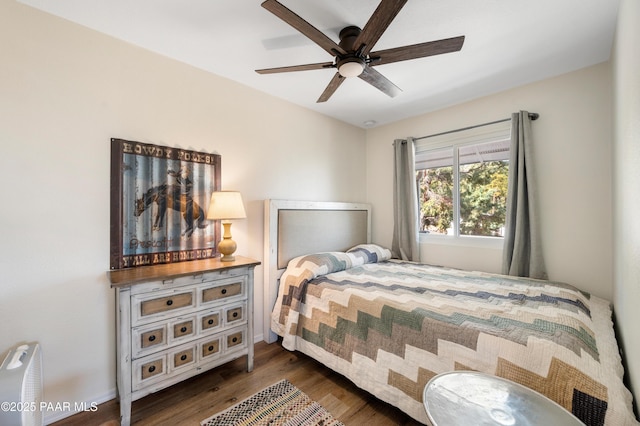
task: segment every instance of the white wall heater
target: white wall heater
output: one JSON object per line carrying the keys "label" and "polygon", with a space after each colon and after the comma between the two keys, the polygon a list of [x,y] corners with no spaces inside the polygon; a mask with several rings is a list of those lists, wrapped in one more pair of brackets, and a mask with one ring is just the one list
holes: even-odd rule
{"label": "white wall heater", "polygon": [[42,380],[42,361],[39,343],[34,342],[15,346],[8,353],[0,367],[0,417],[0,426],[43,426],[43,416],[41,406],[43,389]]}

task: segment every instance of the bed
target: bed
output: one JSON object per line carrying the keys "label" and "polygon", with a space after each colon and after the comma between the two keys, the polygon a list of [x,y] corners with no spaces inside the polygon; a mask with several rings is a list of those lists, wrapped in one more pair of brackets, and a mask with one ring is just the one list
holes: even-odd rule
{"label": "bed", "polygon": [[[371,208],[367,205],[344,203],[304,203],[269,200],[265,203],[266,239],[265,295],[271,331],[281,337],[284,348],[302,352],[316,359],[380,399],[394,405],[422,423],[429,423],[421,400],[423,387],[435,374],[456,370],[481,371],[515,381],[547,396],[566,408],[588,425],[637,425],[632,409],[632,396],[622,383],[623,370],[614,333],[609,302],[561,283],[458,270],[392,259],[389,249],[370,243]],[[359,217],[348,216],[344,230],[339,223],[344,210]],[[314,240],[324,240],[316,251]],[[335,229],[336,241],[331,241]]]}

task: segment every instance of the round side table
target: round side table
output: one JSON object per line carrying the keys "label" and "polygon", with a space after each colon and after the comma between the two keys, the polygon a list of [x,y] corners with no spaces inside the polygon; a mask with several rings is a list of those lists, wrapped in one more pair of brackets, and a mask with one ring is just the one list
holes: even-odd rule
{"label": "round side table", "polygon": [[428,418],[434,426],[460,426],[477,425],[506,426],[517,425],[556,426],[563,425],[578,426],[584,424],[560,405],[539,393],[517,383],[498,377],[482,373],[467,371],[457,371],[440,374],[432,378],[424,388],[423,399]]}

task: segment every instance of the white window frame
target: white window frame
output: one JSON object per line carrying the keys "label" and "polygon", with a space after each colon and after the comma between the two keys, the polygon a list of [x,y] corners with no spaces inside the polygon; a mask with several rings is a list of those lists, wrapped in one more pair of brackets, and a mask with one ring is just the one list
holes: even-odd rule
{"label": "white window frame", "polygon": [[[460,220],[459,167],[458,151],[461,147],[499,141],[510,141],[511,129],[511,120],[504,120],[498,122],[451,132],[447,132],[415,140],[414,144],[416,155],[416,164],[419,160],[421,153],[451,147],[453,155],[453,176],[454,182],[452,195],[453,199],[453,223],[458,225]],[[497,237],[466,235],[460,235],[458,226],[454,226],[454,235],[448,235],[420,232],[419,240],[422,243],[501,249],[503,245],[504,237]]]}

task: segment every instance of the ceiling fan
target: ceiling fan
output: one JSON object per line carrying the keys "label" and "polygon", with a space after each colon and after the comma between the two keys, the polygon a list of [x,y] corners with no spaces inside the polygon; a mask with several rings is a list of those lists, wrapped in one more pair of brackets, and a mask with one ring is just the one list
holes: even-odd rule
{"label": "ceiling fan", "polygon": [[332,62],[317,63],[256,70],[260,74],[265,74],[333,68],[338,70],[316,102],[326,102],[347,77],[358,77],[391,97],[395,97],[402,90],[373,68],[374,66],[458,51],[462,48],[465,37],[461,36],[372,52],[373,47],[408,0],[382,0],[362,30],[356,26],[347,26],[339,32],[340,42],[337,44],[330,38],[276,0],[267,0],[262,3],[263,7],[287,23],[317,44],[335,58]]}

